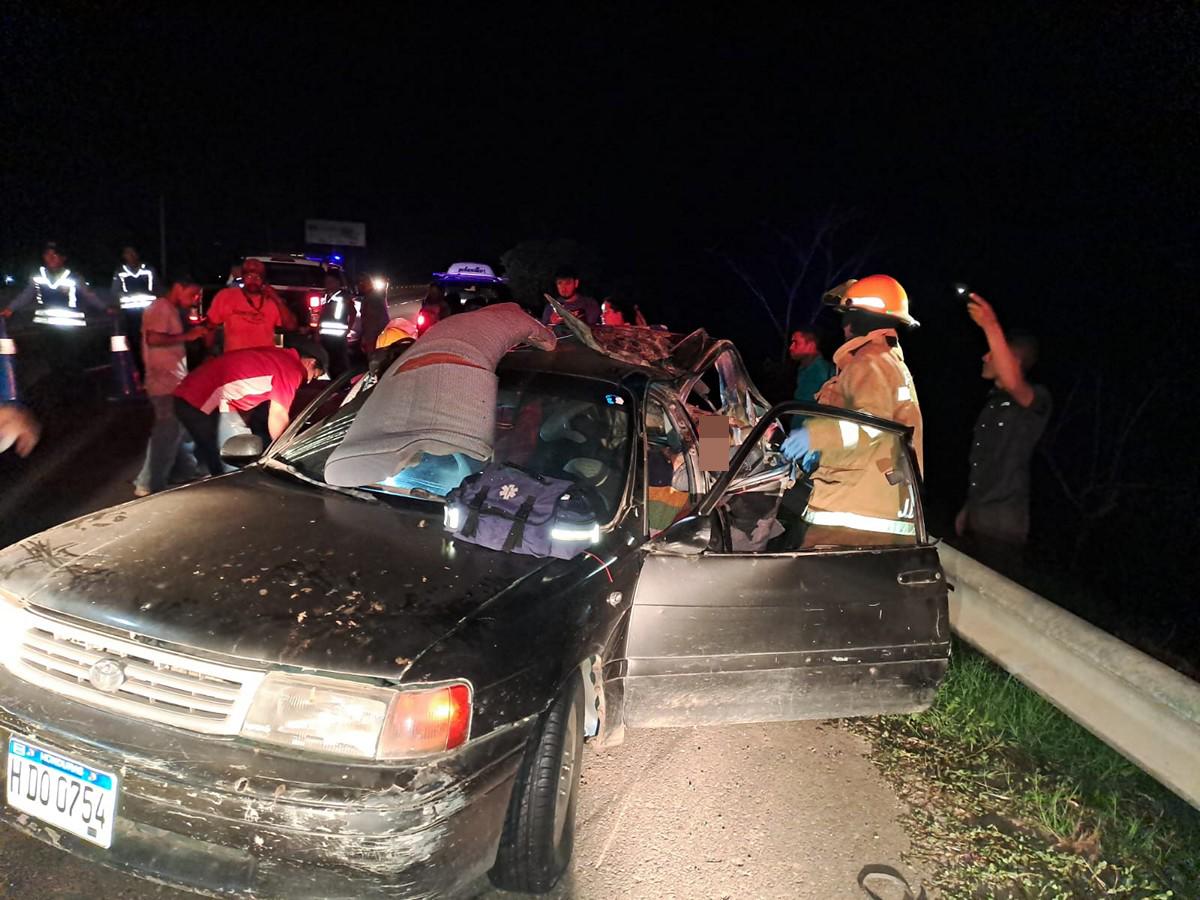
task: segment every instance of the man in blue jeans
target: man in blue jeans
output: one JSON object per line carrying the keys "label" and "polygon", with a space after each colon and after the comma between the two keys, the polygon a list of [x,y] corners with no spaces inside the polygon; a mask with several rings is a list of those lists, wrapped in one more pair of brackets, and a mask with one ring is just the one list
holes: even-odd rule
{"label": "man in blue jeans", "polygon": [[206,328],[199,326],[185,330],[180,310],[192,308],[199,300],[201,288],[187,280],[173,282],[167,295],[156,299],[144,312],[142,322],[142,351],[145,368],[146,391],[154,410],[154,420],[144,464],[134,483],[135,496],[144,496],[165,489],[172,474],[185,478],[195,474],[196,462],[189,448],[185,446],[183,429],[175,414],[173,393],[187,374],[186,343],[205,336]]}

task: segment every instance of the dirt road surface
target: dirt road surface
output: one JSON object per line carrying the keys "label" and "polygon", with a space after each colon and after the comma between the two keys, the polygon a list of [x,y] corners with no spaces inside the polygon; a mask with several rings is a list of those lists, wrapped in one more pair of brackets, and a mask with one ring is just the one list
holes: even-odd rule
{"label": "dirt road surface", "polygon": [[[558,900],[607,900],[611,898],[776,898],[792,900],[836,900],[865,897],[857,885],[857,874],[867,864],[889,864],[902,871],[913,885],[923,875],[902,862],[909,840],[897,821],[901,803],[874,769],[862,740],[831,723],[807,722],[714,728],[631,731],[624,745],[605,752],[586,752],[578,814],[576,849],[571,872],[549,896]],[[68,900],[183,900],[194,895],[170,890],[89,864],[9,830],[0,830],[0,896],[30,900],[61,898]],[[479,900],[516,900],[518,895],[491,890],[485,882],[474,895]]]}

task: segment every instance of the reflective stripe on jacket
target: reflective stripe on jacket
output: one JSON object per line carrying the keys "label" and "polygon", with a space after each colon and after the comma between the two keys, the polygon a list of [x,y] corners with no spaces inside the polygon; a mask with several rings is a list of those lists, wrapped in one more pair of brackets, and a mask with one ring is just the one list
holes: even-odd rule
{"label": "reflective stripe on jacket", "polygon": [[[814,416],[806,421],[813,449],[821,452],[819,469],[814,474],[810,510],[852,515],[858,524],[847,524],[862,529],[862,522],[874,520],[877,527],[865,529],[897,533],[915,517],[908,478],[888,478],[902,463],[903,442],[878,429],[850,422]],[[917,395],[894,329],[880,329],[845,343],[833,357],[838,373],[822,387],[816,398],[819,403],[869,414],[913,427],[913,446],[919,467],[923,465],[923,426]]]}

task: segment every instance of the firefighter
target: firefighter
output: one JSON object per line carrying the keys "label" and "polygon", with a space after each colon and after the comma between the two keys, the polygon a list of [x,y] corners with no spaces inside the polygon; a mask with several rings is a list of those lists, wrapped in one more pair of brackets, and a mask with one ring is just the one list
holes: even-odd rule
{"label": "firefighter", "polygon": [[325,276],[325,291],[318,327],[321,344],[326,349],[330,359],[330,377],[336,378],[350,367],[350,348],[348,344],[351,331],[357,320],[360,301],[351,295],[350,291],[343,287],[340,277],[335,272],[327,272]]}
{"label": "firefighter", "polygon": [[164,288],[155,269],[142,261],[136,248],[130,245],[123,248],[121,254],[121,263],[113,275],[111,292],[113,297],[117,299],[121,310],[142,310],[149,306]]}
{"label": "firefighter", "polygon": [[[813,489],[802,517],[807,526],[803,546],[883,544],[911,541],[915,528],[903,491],[896,488],[903,481],[889,477],[895,465],[895,441],[882,431],[831,418],[813,416],[789,434],[781,448],[786,459],[819,466],[812,478]],[[910,315],[908,296],[898,281],[883,274],[845,283],[826,294],[824,301],[841,312],[846,343],[833,355],[836,374],[821,387],[816,396],[817,403],[865,413],[913,427],[912,441],[919,466],[923,465],[921,413],[915,388],[900,347],[899,334],[920,324]]]}
{"label": "firefighter", "polygon": [[27,286],[0,314],[7,317],[28,306],[36,304],[34,319],[35,325],[62,328],[81,328],[87,326],[85,313],[80,304],[99,312],[111,312],[110,308],[90,287],[84,279],[66,267],[67,256],[58,243],[51,241],[44,245],[42,255],[43,264]]}

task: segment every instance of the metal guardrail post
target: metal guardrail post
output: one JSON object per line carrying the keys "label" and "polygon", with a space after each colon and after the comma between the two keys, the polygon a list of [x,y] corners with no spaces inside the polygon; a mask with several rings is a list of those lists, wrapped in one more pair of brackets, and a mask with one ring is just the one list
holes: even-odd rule
{"label": "metal guardrail post", "polygon": [[950,622],[955,633],[1192,805],[1200,810],[1200,684],[943,543],[939,547],[940,560],[954,590],[950,595]]}

